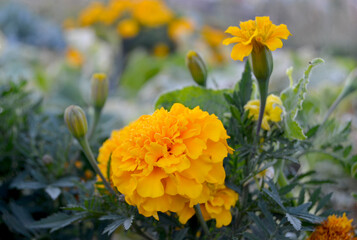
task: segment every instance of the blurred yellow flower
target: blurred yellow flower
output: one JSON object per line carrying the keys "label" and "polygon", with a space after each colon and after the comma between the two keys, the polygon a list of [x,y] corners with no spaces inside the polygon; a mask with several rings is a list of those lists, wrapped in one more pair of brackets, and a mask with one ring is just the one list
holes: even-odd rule
{"label": "blurred yellow flower", "polygon": [[131,19],[127,19],[120,21],[117,26],[117,30],[118,34],[124,38],[131,38],[137,36],[140,30],[139,24],[135,20]]}
{"label": "blurred yellow flower", "polygon": [[[282,103],[281,99],[277,96],[273,94],[272,94],[267,97],[267,101],[265,109],[261,127],[266,130],[270,130],[270,126],[268,122],[269,121],[277,122],[281,121],[282,107]],[[251,100],[244,106],[244,110],[249,111],[249,117],[253,116],[253,120],[258,120],[259,114],[260,104],[260,100]]]}
{"label": "blurred yellow flower", "polygon": [[354,229],[352,226],[353,219],[349,219],[347,218],[345,212],[342,217],[338,217],[334,215],[329,216],[325,221],[315,228],[315,230],[308,239],[309,240],[356,240],[357,238],[354,233]]}
{"label": "blurred yellow flower", "polygon": [[165,57],[169,54],[170,50],[170,49],[167,44],[164,43],[160,43],[158,44],[154,47],[153,52],[154,56],[161,58]]}
{"label": "blurred yellow flower", "polygon": [[88,180],[92,178],[93,178],[94,175],[92,171],[87,169],[86,171],[85,169],[84,176],[86,180]]}
{"label": "blurred yellow flower", "polygon": [[71,47],[69,47],[66,51],[65,56],[66,54],[66,58],[67,62],[72,66],[77,67],[83,66],[82,65],[84,61],[84,58],[82,54],[77,50]]}
{"label": "blurred yellow flower", "polygon": [[131,9],[132,1],[128,0],[111,0],[106,7],[100,16],[100,21],[107,25],[110,25],[116,22],[119,18],[123,16],[125,12],[127,12]]}
{"label": "blurred yellow flower", "polygon": [[114,186],[125,196],[125,200],[131,205],[137,206],[139,213],[147,217],[152,216],[158,219],[157,212],[181,212],[186,203],[191,205],[207,202],[207,184],[224,185],[225,173],[223,166],[223,160],[231,150],[226,141],[229,137],[226,132],[221,121],[213,114],[211,115],[197,107],[192,110],[176,102],[169,111],[162,108],[157,110],[151,115],[145,115],[119,131],[113,131],[111,138],[105,142],[99,151],[98,162],[101,170],[105,173],[110,159],[110,178]]}
{"label": "blurred yellow flower", "polygon": [[74,19],[68,18],[64,20],[62,24],[63,29],[72,29],[76,27],[76,21]]}
{"label": "blurred yellow flower", "polygon": [[182,17],[183,18],[176,19],[171,22],[168,27],[168,34],[171,39],[175,41],[180,38],[180,37],[189,35],[190,34],[194,31],[194,25],[192,21],[190,19]]}
{"label": "blurred yellow flower", "polygon": [[174,15],[172,11],[163,1],[159,0],[140,0],[134,2],[132,11],[133,17],[139,21],[142,25],[150,27],[156,27],[167,23],[172,19]]}
{"label": "blurred yellow flower", "polygon": [[235,26],[231,26],[225,31],[233,36],[232,38],[228,38],[223,41],[223,45],[227,45],[232,43],[236,43],[232,50],[231,54],[232,60],[238,60],[243,61],[244,57],[249,56],[252,50],[262,48],[260,47],[265,46],[269,48],[269,50],[273,51],[283,46],[281,39],[287,39],[289,35],[291,35],[286,25],[282,24],[278,26],[273,24],[268,16],[262,17],[256,17],[255,20],[251,20],[244,22],[240,22],[240,28]]}
{"label": "blurred yellow flower", "polygon": [[222,41],[225,37],[225,35],[223,31],[219,29],[211,27],[212,26],[204,25],[202,29],[201,34],[206,43],[211,47],[215,48],[221,45]]}
{"label": "blurred yellow flower", "polygon": [[105,6],[102,4],[104,3],[93,1],[95,2],[91,2],[91,4],[81,12],[79,18],[79,22],[81,26],[89,26],[101,20],[102,13],[105,11]]}

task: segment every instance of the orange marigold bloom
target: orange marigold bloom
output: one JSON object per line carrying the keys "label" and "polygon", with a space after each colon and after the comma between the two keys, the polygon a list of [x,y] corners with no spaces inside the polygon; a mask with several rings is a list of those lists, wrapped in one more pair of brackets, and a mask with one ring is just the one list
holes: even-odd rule
{"label": "orange marigold bloom", "polygon": [[118,34],[124,38],[132,38],[138,35],[138,34],[140,30],[139,24],[135,20],[131,19],[125,19],[121,21],[120,21],[117,26],[117,30]]}
{"label": "orange marigold bloom", "polygon": [[231,54],[232,60],[238,60],[243,61],[244,57],[248,57],[254,48],[260,48],[261,46],[265,46],[269,48],[269,50],[273,51],[283,46],[281,39],[287,39],[291,34],[286,25],[284,24],[277,26],[273,24],[268,16],[262,17],[256,17],[255,20],[251,20],[244,22],[240,22],[240,27],[230,26],[225,32],[234,36],[231,38],[226,38],[223,42],[224,46],[232,43],[236,43],[232,50]]}
{"label": "orange marigold bloom", "polygon": [[220,185],[224,185],[225,173],[223,166],[223,160],[231,150],[226,141],[229,137],[226,132],[221,121],[213,114],[211,115],[197,107],[192,110],[176,102],[169,111],[162,108],[157,110],[151,115],[145,115],[119,131],[114,131],[110,139],[106,141],[100,149],[98,159],[99,167],[106,172],[109,159],[111,160],[109,177],[116,188],[122,193],[129,204],[136,206],[141,214],[148,217],[152,216],[158,219],[157,212],[181,212],[186,204],[193,205],[207,201],[207,189],[207,183]]}
{"label": "orange marigold bloom", "polygon": [[76,49],[71,47],[69,47],[66,51],[66,59],[67,61],[71,66],[78,67],[82,66],[84,62],[84,58],[82,54]]}
{"label": "orange marigold bloom", "polygon": [[220,29],[214,28],[210,26],[206,25],[204,26],[203,26],[201,34],[203,38],[209,46],[213,48],[217,48],[221,43],[225,36],[224,32]]}
{"label": "orange marigold bloom", "polygon": [[353,219],[348,220],[350,219],[347,218],[345,212],[342,217],[337,217],[336,215],[332,215],[328,217],[325,221],[320,224],[322,225],[317,226],[312,234],[308,239],[309,240],[356,240],[357,238],[356,238],[354,233],[354,229],[352,226]]}
{"label": "orange marigold bloom", "polygon": [[171,39],[175,41],[176,41],[182,37],[182,36],[186,36],[190,34],[194,31],[194,23],[190,19],[181,17],[183,18],[176,19],[171,22],[168,27],[168,34]]}

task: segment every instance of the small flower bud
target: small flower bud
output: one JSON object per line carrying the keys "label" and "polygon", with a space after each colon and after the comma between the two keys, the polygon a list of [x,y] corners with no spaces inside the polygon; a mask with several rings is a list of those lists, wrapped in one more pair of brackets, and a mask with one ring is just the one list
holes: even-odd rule
{"label": "small flower bud", "polygon": [[99,109],[103,108],[104,105],[106,101],[108,94],[108,90],[109,86],[108,81],[106,74],[100,73],[94,73],[92,77],[91,87],[92,93],[91,91],[92,97],[92,99],[94,107]]}
{"label": "small flower bud", "polygon": [[67,107],[64,113],[64,119],[70,132],[75,138],[79,139],[85,136],[87,132],[88,128],[86,116],[84,112],[79,106],[72,105],[68,107]]}
{"label": "small flower bud", "polygon": [[207,86],[206,85],[207,75],[207,70],[204,62],[198,53],[194,51],[190,51],[187,53],[186,60],[186,64],[189,70],[194,81],[199,85],[203,87]]}
{"label": "small flower bud", "polygon": [[269,81],[273,68],[273,60],[271,51],[265,46],[260,46],[255,48],[254,48],[250,56],[250,61],[252,68],[252,70],[257,80],[259,81],[263,80],[264,81]]}

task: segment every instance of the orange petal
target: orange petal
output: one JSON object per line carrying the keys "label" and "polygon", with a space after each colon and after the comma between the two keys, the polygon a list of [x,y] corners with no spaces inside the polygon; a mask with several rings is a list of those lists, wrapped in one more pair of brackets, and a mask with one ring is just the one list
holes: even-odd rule
{"label": "orange petal", "polygon": [[249,56],[253,48],[252,44],[245,45],[241,43],[237,43],[233,48],[231,54],[232,59],[235,60],[243,61],[244,57],[245,57]]}

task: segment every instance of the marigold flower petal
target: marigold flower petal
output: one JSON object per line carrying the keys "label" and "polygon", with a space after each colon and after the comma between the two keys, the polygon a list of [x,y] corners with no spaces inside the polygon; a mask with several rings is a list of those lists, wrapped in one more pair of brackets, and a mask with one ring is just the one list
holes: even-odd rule
{"label": "marigold flower petal", "polygon": [[244,57],[249,56],[252,50],[253,50],[253,46],[250,44],[246,45],[242,43],[237,43],[233,48],[231,54],[232,59],[234,60],[238,60],[243,61]]}

